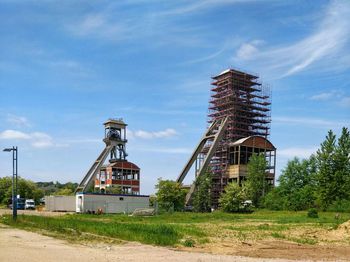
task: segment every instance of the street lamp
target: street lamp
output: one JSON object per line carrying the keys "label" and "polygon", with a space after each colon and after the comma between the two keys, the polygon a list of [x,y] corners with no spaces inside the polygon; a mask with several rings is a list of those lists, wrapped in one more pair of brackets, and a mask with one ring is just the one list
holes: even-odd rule
{"label": "street lamp", "polygon": [[13,216],[13,220],[16,221],[17,215],[17,195],[18,177],[18,161],[17,163],[18,157],[18,148],[13,146],[12,148],[6,148],[2,150],[5,152],[11,152],[12,150],[13,155],[12,160],[13,166],[12,185],[12,204]]}

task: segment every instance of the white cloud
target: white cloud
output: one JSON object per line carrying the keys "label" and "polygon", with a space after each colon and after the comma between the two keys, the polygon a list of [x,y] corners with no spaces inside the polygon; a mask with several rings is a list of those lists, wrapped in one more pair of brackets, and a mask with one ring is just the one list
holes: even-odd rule
{"label": "white cloud", "polygon": [[31,138],[31,136],[23,132],[14,130],[6,130],[0,133],[0,139],[5,140],[21,140],[26,139],[26,140]]}
{"label": "white cloud", "polygon": [[256,48],[264,42],[261,40],[254,40],[248,43],[243,43],[239,48],[237,51],[236,56],[237,59],[242,60],[247,60],[252,59],[258,52],[258,48]]}
{"label": "white cloud", "polygon": [[277,151],[277,157],[281,156],[289,159],[290,158],[298,157],[301,158],[306,158],[310,157],[310,155],[316,152],[318,148],[316,147],[304,147],[306,148],[300,147],[291,147],[289,148],[281,149]]}
{"label": "white cloud", "polygon": [[29,142],[32,147],[39,148],[59,147],[66,146],[68,145],[63,144],[58,144],[54,143],[53,138],[49,135],[45,133],[39,132],[27,133],[15,130],[6,130],[2,132],[0,132],[0,140],[24,140],[29,141]]}
{"label": "white cloud", "polygon": [[19,127],[25,126],[26,127],[30,126],[30,124],[27,118],[22,116],[12,115],[14,114],[8,114],[7,117],[7,122],[15,125]]}
{"label": "white cloud", "polygon": [[51,147],[55,146],[53,142],[53,141],[52,137],[45,133],[37,132],[31,134],[32,141],[31,143],[33,147],[40,148],[44,148]]}
{"label": "white cloud", "polygon": [[171,128],[167,128],[169,129],[164,129],[166,130],[152,132],[141,130],[134,131],[128,130],[128,136],[131,138],[135,138],[133,137],[144,139],[164,138],[167,138],[175,136],[178,134],[176,130]]}
{"label": "white cloud", "polygon": [[[325,12],[323,20],[319,22],[317,29],[310,35],[292,44],[285,45],[271,46],[267,49],[258,52],[257,48],[250,43],[246,43],[241,46],[241,58],[248,57],[253,53],[254,55],[250,61],[255,67],[259,67],[259,71],[273,78],[281,78],[298,73],[313,66],[317,66],[329,71],[343,69],[349,67],[349,63],[344,63],[340,66],[338,61],[344,57],[348,52],[345,48],[349,42],[350,36],[350,2],[334,0],[330,4]],[[238,62],[238,56],[233,59]]]}

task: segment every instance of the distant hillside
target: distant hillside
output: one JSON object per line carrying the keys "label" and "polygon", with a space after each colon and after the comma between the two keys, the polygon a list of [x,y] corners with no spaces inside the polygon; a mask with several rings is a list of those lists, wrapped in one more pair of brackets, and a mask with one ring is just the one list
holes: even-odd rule
{"label": "distant hillside", "polygon": [[39,189],[43,190],[45,195],[68,195],[73,194],[74,191],[78,185],[78,183],[67,182],[67,183],[62,184],[56,181],[56,182],[50,181],[52,182],[37,182],[35,183]]}

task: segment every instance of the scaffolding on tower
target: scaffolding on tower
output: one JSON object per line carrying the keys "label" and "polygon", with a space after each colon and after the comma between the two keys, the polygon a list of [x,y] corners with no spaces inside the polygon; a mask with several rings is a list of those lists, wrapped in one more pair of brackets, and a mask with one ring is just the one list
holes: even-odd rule
{"label": "scaffolding on tower", "polygon": [[[218,75],[213,77],[211,92],[211,96],[209,101],[208,124],[223,118],[228,117],[228,123],[224,134],[215,152],[209,165],[209,168],[213,175],[212,190],[212,201],[217,204],[219,197],[227,183],[227,178],[226,173],[229,163],[228,154],[229,148],[229,144],[245,137],[254,136],[261,136],[267,139],[269,135],[271,119],[271,93],[270,88],[259,81],[257,75],[244,72],[232,69],[228,69]],[[202,154],[206,154],[210,146],[203,148]]]}

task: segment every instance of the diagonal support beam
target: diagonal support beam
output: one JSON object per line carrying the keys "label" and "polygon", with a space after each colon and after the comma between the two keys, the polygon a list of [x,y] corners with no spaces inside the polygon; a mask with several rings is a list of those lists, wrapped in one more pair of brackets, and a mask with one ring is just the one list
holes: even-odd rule
{"label": "diagonal support beam", "polygon": [[84,192],[87,190],[94,180],[95,177],[98,171],[100,170],[101,166],[105,161],[107,157],[111,151],[113,147],[113,145],[107,145],[99,156],[93,164],[82,180],[77,188],[76,187],[75,193],[80,192]]}
{"label": "diagonal support beam", "polygon": [[[195,149],[189,160],[186,164],[182,171],[177,179],[177,182],[182,183],[188,172],[202,151],[207,141],[212,140],[207,154],[206,154],[202,164],[197,174],[199,176],[205,173],[212,158],[222,138],[227,126],[229,117],[227,117],[214,121],[209,127]],[[187,195],[185,204],[188,205],[191,199],[192,195],[195,190],[195,183],[193,183]]]}

